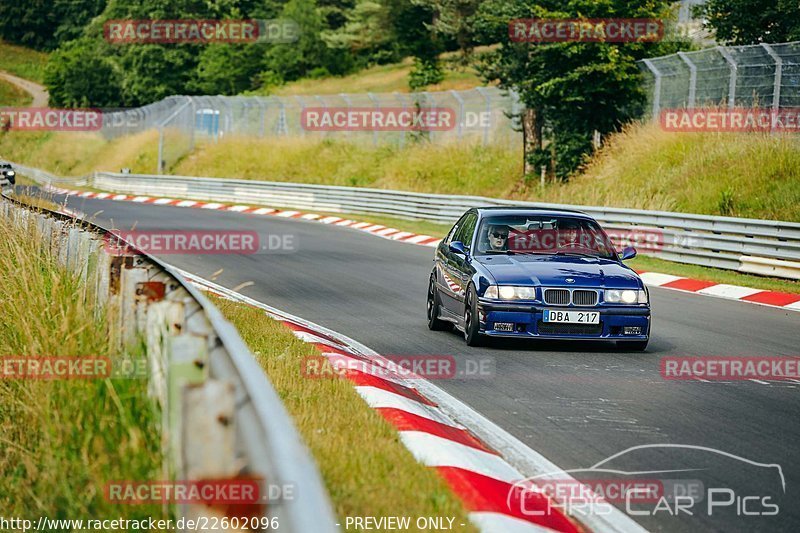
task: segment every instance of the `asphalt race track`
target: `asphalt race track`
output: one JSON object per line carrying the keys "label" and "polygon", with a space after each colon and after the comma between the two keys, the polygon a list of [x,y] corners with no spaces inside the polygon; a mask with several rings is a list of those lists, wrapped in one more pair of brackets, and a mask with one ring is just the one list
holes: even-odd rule
{"label": "asphalt race track", "polygon": [[[231,289],[247,281],[255,284],[240,291],[261,301],[343,333],[386,355],[452,355],[458,358],[484,356],[494,358],[496,373],[490,378],[438,380],[437,384],[564,469],[583,469],[635,445],[668,443],[709,447],[754,462],[781,466],[785,479],[785,495],[776,470],[712,452],[657,449],[635,451],[619,468],[628,471],[686,468],[688,464],[702,470],[686,472],[683,478],[700,479],[709,488],[716,480],[736,488],[735,501],[708,514],[705,504],[695,508],[693,515],[672,516],[668,510],[633,518],[653,531],[701,531],[800,530],[800,382],[691,382],[663,380],[658,370],[663,356],[800,356],[800,313],[651,287],[653,322],[651,343],[646,353],[619,353],[612,344],[497,342],[486,348],[469,349],[457,333],[428,331],[425,316],[425,295],[434,249],[393,242],[350,229],[300,220],[69,197],[68,207],[82,211],[105,227],[144,230],[256,230],[259,234],[294,235],[297,252],[244,255],[163,255],[162,259],[205,278],[222,269],[215,281]],[[746,512],[769,512],[769,507],[759,505],[766,494],[775,494],[781,510],[775,517],[741,516]],[[742,497],[758,496],[741,504]]]}

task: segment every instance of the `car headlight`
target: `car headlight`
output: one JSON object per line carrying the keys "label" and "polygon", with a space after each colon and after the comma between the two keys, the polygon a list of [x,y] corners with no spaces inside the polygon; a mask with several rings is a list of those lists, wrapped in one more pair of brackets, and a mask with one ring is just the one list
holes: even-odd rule
{"label": "car headlight", "polygon": [[531,300],[535,299],[536,291],[535,287],[515,286],[500,286],[491,285],[487,289],[484,295],[487,298],[509,300]]}
{"label": "car headlight", "polygon": [[644,304],[648,303],[648,298],[646,290],[623,290],[607,289],[604,294],[604,298],[607,303],[640,304]]}

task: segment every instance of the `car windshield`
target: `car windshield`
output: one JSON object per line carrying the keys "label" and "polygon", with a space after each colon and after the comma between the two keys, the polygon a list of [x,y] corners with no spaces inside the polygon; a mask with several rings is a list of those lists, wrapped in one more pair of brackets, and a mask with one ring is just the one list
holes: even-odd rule
{"label": "car windshield", "polygon": [[478,255],[508,254],[572,255],[616,259],[616,250],[607,235],[594,220],[577,217],[565,216],[544,216],[536,214],[484,217],[478,230],[476,249]]}

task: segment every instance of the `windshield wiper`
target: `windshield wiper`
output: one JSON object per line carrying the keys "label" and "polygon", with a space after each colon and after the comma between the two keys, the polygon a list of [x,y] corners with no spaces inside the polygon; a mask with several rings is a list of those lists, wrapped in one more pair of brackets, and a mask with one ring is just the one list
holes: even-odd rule
{"label": "windshield wiper", "polygon": [[571,251],[558,251],[554,253],[557,255],[562,255],[573,256],[584,257],[599,258],[600,256],[594,254],[590,254],[581,252]]}

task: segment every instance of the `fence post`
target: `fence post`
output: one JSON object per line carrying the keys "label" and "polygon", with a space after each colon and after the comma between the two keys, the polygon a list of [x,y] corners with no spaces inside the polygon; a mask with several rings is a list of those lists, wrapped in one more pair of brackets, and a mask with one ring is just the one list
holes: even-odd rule
{"label": "fence post", "polygon": [[264,102],[262,97],[256,97],[261,112],[259,130],[259,137],[265,137],[265,125],[267,117],[266,116],[267,110],[267,106]]}
{"label": "fence post", "polygon": [[729,52],[725,47],[717,46],[716,49],[726,61],[730,67],[729,91],[728,96],[728,108],[735,108],[736,84],[737,80],[738,66]]}
{"label": "fence post", "polygon": [[[379,110],[379,104],[376,98],[372,92],[368,92],[367,94],[369,98],[374,104],[376,111]],[[377,146],[378,137],[377,136],[378,132],[373,128],[373,146]]]}
{"label": "fence post", "polygon": [[[344,93],[339,93],[339,95],[346,104],[347,105],[348,113],[348,117],[352,107],[352,105],[351,100],[348,94]],[[348,137],[352,134],[352,130],[348,129],[347,128],[346,133]]]}
{"label": "fence post", "polygon": [[685,52],[677,52],[677,54],[684,62],[688,67],[690,71],[688,102],[687,108],[694,108],[695,106],[696,93],[697,71],[696,65],[693,64]]}
{"label": "fence post", "polygon": [[288,126],[286,118],[286,105],[283,98],[278,97],[279,107],[278,133],[278,135],[288,136]]}
{"label": "fence post", "polygon": [[[303,128],[302,123],[302,117],[304,110],[306,106],[302,99],[299,95],[295,95],[294,97],[296,101],[300,104],[300,111],[299,115],[300,119],[298,122],[300,125],[300,132],[301,130],[303,136],[307,135],[307,131]],[[288,127],[287,130],[288,132]]]}
{"label": "fence post", "polygon": [[[481,87],[476,87],[476,90],[485,98],[486,102],[486,110],[490,117],[491,115],[491,97],[486,92],[485,88]],[[485,147],[488,143],[488,138],[490,125],[488,125],[484,129],[483,140],[483,144]]]}
{"label": "fence post", "polygon": [[162,174],[164,169],[163,153],[164,143],[164,130],[163,126],[159,128],[158,158],[157,167],[157,174]]}
{"label": "fence post", "polygon": [[464,112],[464,102],[460,95],[454,90],[449,91],[458,103],[459,107],[458,121],[457,128],[457,135],[458,139],[462,139],[462,126],[465,119]]}
{"label": "fence post", "polygon": [[[394,94],[396,99],[400,100],[404,111],[407,109],[407,102],[403,98],[402,94],[396,91],[392,94]],[[403,129],[400,136],[399,147],[402,148],[405,146],[406,133],[406,129]]]}
{"label": "fence post", "polygon": [[196,123],[196,105],[195,101],[193,97],[188,97],[191,104],[191,114],[188,121],[188,127],[190,130],[190,151],[194,149],[195,145]]}
{"label": "fence post", "polygon": [[775,64],[774,86],[773,93],[773,99],[772,106],[774,111],[778,111],[780,107],[782,72],[782,59],[772,48],[772,47],[765,43],[761,43],[762,48],[763,47],[773,60]]}
{"label": "fence post", "polygon": [[650,59],[644,59],[643,61],[654,77],[653,104],[652,113],[654,118],[658,118],[660,111],[661,83],[662,75]]}

